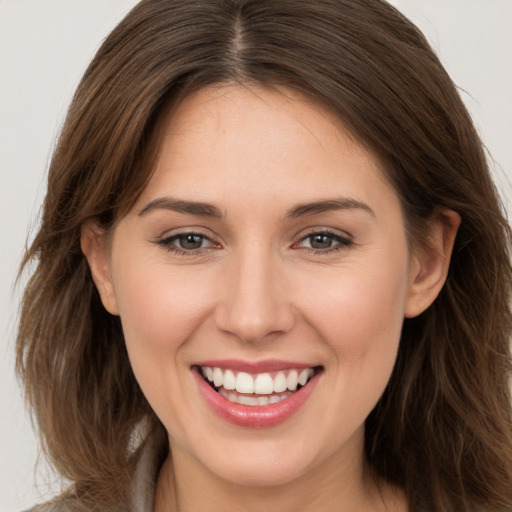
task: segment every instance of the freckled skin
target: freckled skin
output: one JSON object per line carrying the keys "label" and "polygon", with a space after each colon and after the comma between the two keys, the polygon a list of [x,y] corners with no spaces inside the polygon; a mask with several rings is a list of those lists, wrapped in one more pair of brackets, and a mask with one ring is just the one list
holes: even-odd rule
{"label": "freckled skin", "polygon": [[[323,488],[326,504],[330,495],[345,496],[347,503],[362,503],[365,492],[363,464],[363,423],[385,388],[395,361],[403,318],[414,287],[415,260],[409,255],[399,200],[378,169],[378,162],[326,111],[289,90],[284,94],[259,88],[248,89],[237,86],[220,86],[203,89],[186,99],[169,119],[156,170],[134,208],[118,224],[111,239],[106,283],[102,296],[107,309],[121,317],[130,359],[141,388],[169,433],[177,486],[190,504],[197,484],[222,497],[235,487],[246,489],[287,489],[299,504],[311,490],[307,484],[313,482],[317,493]],[[272,358],[322,365],[323,372],[313,393],[296,414],[283,423],[268,429],[242,428],[220,419],[206,404],[194,382],[191,365],[200,360],[231,358],[255,361]],[[219,208],[223,218],[212,218],[156,208],[140,216],[139,212],[154,199],[170,196],[185,201],[204,202]],[[368,210],[354,207],[289,218],[286,213],[298,204],[343,197],[368,205]],[[351,240],[348,245],[329,239],[330,247],[313,248],[311,234],[327,232]],[[197,232],[200,248],[184,249],[174,234]]]}

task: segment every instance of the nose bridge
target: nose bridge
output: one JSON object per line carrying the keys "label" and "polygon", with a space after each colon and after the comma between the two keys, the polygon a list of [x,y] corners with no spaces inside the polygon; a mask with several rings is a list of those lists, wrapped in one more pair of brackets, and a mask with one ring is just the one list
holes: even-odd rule
{"label": "nose bridge", "polygon": [[285,277],[282,271],[279,258],[270,248],[259,245],[252,246],[242,248],[234,254],[225,268],[224,283],[224,294],[219,302],[216,314],[218,327],[222,330],[233,334],[242,340],[252,342],[265,339],[268,335],[287,332],[292,328],[294,321],[294,316],[291,302],[284,285]]}

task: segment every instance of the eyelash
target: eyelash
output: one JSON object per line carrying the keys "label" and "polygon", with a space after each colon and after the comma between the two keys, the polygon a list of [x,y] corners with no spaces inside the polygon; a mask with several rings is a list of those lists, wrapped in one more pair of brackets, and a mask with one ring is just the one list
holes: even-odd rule
{"label": "eyelash", "polygon": [[[218,244],[205,234],[195,231],[186,231],[177,233],[165,238],[155,240],[154,243],[162,247],[166,250],[180,256],[191,257],[200,255],[209,249],[218,247]],[[333,240],[334,246],[323,249],[317,249],[310,247],[301,247],[306,251],[311,254],[323,256],[342,250],[346,249],[354,244],[353,240],[348,236],[344,236],[326,229],[312,231],[300,238],[299,242],[292,245],[292,248],[296,248],[300,244],[316,236],[323,236]],[[206,247],[201,247],[197,249],[184,249],[174,244],[175,241],[188,236],[201,237],[201,242],[209,241],[210,245]]]}
{"label": "eyelash", "polygon": [[[347,249],[354,244],[354,243],[351,237],[347,235],[342,235],[333,232],[327,229],[319,230],[312,231],[304,236],[300,239],[299,243],[301,243],[316,236],[324,236],[333,240],[335,244],[334,246],[324,249],[319,249],[304,247],[305,250],[310,253],[316,255],[327,255],[338,251]],[[294,244],[295,247],[298,244]]]}
{"label": "eyelash", "polygon": [[[200,255],[207,250],[217,245],[211,238],[204,234],[196,231],[184,231],[172,235],[168,237],[156,240],[155,243],[169,252],[171,252],[179,256],[191,257]],[[194,236],[202,238],[202,242],[206,240],[210,242],[209,246],[196,249],[184,249],[173,243],[183,237],[187,237],[188,236]]]}

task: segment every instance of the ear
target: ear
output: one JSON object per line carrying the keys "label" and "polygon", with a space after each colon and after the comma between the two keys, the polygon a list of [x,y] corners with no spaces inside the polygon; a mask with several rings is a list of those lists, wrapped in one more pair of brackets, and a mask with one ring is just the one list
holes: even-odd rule
{"label": "ear", "polygon": [[81,227],[81,249],[87,260],[90,268],[93,280],[100,295],[103,304],[106,310],[113,315],[118,315],[119,311],[109,266],[109,246],[107,232],[94,221],[88,221]]}
{"label": "ear", "polygon": [[446,280],[455,239],[461,220],[460,215],[451,210],[441,210],[435,214],[432,220],[427,242],[414,249],[411,259],[411,269],[408,294],[405,306],[405,316],[411,318],[419,315],[433,303],[441,290]]}

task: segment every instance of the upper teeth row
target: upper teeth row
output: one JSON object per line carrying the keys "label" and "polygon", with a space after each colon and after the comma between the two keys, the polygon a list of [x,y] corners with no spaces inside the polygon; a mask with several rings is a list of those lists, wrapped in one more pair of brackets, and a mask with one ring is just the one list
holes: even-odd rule
{"label": "upper teeth row", "polygon": [[239,372],[236,374],[231,370],[223,370],[217,367],[201,367],[202,372],[205,377],[217,387],[221,386],[227,390],[235,390],[240,393],[270,394],[283,392],[287,390],[295,391],[298,385],[304,386],[314,373],[312,368],[300,370],[293,369],[286,372],[281,371],[276,374],[274,378],[268,373],[262,373],[254,375],[244,372]]}

